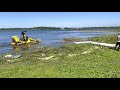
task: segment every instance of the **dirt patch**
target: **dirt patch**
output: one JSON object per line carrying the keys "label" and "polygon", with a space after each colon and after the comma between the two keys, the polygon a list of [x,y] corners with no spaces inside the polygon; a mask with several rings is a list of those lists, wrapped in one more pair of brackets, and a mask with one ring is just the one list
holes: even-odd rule
{"label": "dirt patch", "polygon": [[48,56],[50,57],[38,58],[36,59],[48,60],[54,57],[55,56]]}
{"label": "dirt patch", "polygon": [[99,49],[99,47],[98,46],[94,46],[94,49]]}
{"label": "dirt patch", "polygon": [[81,53],[82,54],[87,54],[92,52],[93,50],[94,49],[90,49]]}
{"label": "dirt patch", "polygon": [[76,56],[78,54],[68,54],[68,57]]}
{"label": "dirt patch", "polygon": [[94,46],[94,47],[86,51],[82,52],[82,54],[87,54],[92,52],[93,50],[98,49],[100,48],[98,46]]}

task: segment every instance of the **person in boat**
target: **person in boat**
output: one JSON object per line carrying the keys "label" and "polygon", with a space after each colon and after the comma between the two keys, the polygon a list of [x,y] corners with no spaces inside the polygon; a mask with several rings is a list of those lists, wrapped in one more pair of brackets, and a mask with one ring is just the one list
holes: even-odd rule
{"label": "person in boat", "polygon": [[119,31],[117,38],[117,42],[114,49],[115,50],[119,44],[119,46],[117,50],[119,51],[120,45],[120,33]]}
{"label": "person in boat", "polygon": [[22,31],[21,33],[22,37],[22,41],[27,41],[28,40],[28,36],[26,36],[25,32],[27,31]]}

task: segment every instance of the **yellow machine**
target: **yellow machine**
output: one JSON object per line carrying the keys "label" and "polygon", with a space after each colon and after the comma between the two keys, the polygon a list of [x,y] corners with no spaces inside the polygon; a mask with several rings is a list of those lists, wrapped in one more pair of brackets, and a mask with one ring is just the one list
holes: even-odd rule
{"label": "yellow machine", "polygon": [[12,46],[17,45],[32,44],[35,44],[41,42],[35,39],[29,38],[27,39],[29,40],[25,41],[20,40],[18,36],[12,36],[12,40],[11,45],[14,45]]}

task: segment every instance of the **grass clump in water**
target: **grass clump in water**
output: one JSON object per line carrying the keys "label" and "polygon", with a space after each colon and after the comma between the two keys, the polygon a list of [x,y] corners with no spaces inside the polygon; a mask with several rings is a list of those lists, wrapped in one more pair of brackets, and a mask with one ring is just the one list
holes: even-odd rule
{"label": "grass clump in water", "polygon": [[73,42],[82,41],[82,39],[80,38],[73,37],[69,38],[64,38],[64,41],[67,42]]}

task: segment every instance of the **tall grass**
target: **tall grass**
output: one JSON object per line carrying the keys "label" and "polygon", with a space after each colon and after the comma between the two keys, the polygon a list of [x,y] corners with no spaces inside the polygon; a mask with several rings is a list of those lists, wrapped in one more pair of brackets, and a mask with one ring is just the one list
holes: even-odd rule
{"label": "tall grass", "polygon": [[111,43],[112,44],[117,42],[117,35],[116,34],[113,34],[109,35],[105,35],[97,37],[90,38],[88,39],[94,41],[98,42]]}

